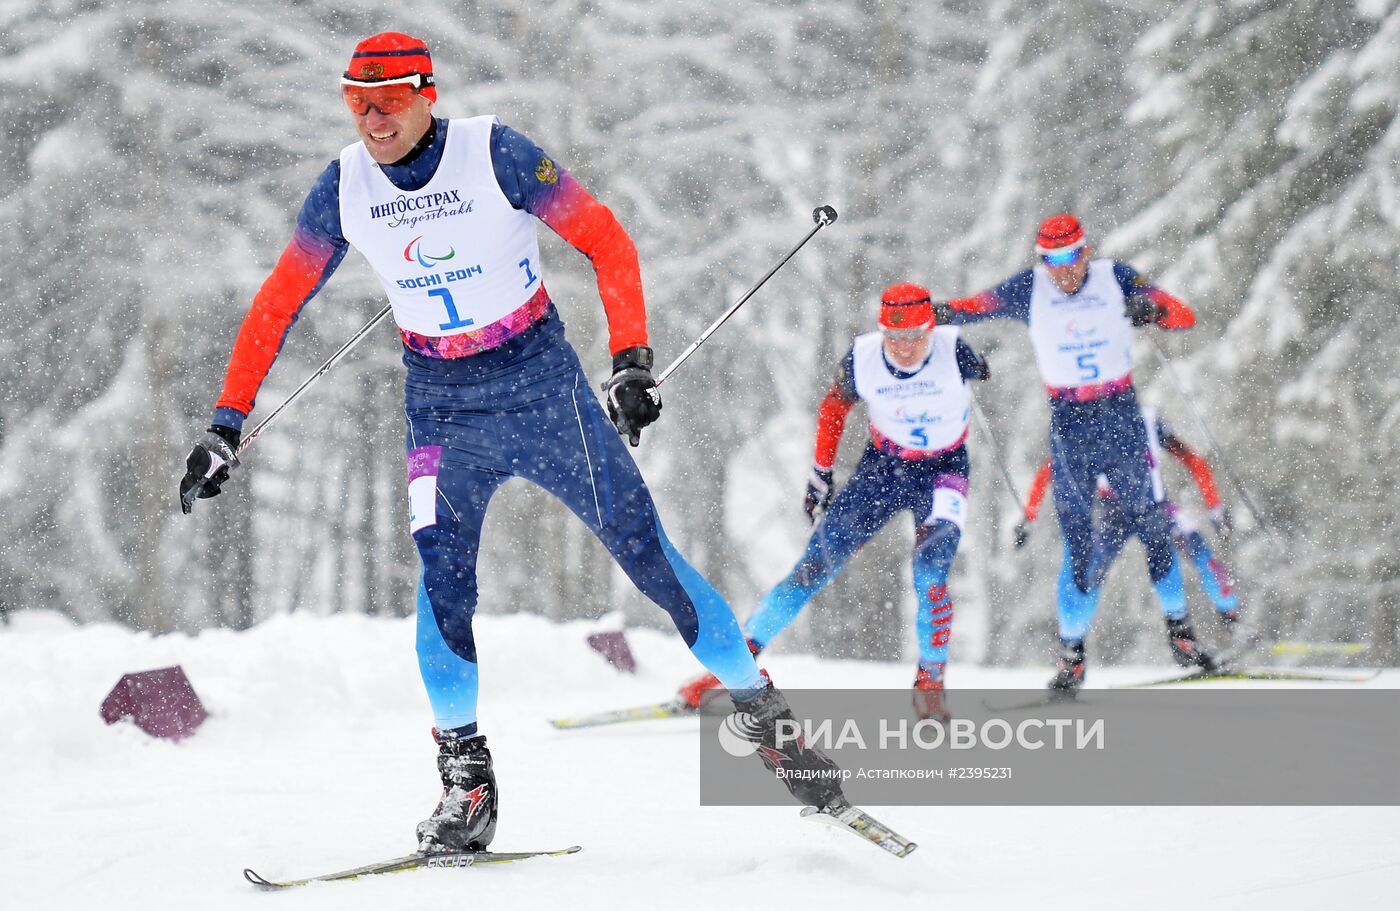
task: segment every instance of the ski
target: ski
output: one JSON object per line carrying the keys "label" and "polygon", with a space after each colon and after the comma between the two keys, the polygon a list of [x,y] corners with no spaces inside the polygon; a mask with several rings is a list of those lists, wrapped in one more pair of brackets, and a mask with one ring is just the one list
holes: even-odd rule
{"label": "ski", "polygon": [[913,852],[918,845],[903,837],[859,808],[848,803],[841,803],[829,807],[819,808],[809,806],[802,809],[801,818],[809,818],[850,832],[897,857],[903,858]]}
{"label": "ski", "polygon": [[639,721],[692,716],[698,714],[697,710],[677,700],[665,702],[550,720],[550,724],[557,729],[573,729]]}
{"label": "ski", "polygon": [[1340,656],[1350,656],[1363,654],[1370,649],[1370,642],[1325,642],[1283,641],[1274,643],[1268,648],[1271,655],[1283,657],[1304,656],[1310,657],[1321,656],[1331,657]]}
{"label": "ski", "polygon": [[564,849],[522,852],[447,852],[417,853],[340,872],[287,881],[270,881],[250,869],[243,869],[244,876],[253,885],[264,890],[277,890],[307,885],[311,883],[354,880],[363,877],[424,869],[469,867],[512,862],[538,857],[567,855],[579,852],[582,848],[576,845]]}
{"label": "ski", "polygon": [[[1364,683],[1379,677],[1382,669],[1372,669],[1364,673],[1354,674],[1289,670],[1284,669],[1232,667],[1213,672],[1189,671],[1151,680],[1111,685],[1108,689],[1138,689],[1221,681],[1269,681],[1292,682]],[[1075,702],[1076,693],[1053,693],[1025,701],[999,704],[989,700],[983,700],[983,707],[992,712],[1009,712],[1030,710]]]}
{"label": "ski", "polygon": [[573,729],[639,721],[697,716],[701,714],[727,715],[731,709],[727,700],[716,698],[698,708],[691,706],[677,698],[665,702],[550,720],[550,724],[557,729]]}
{"label": "ski", "polygon": [[1194,671],[1137,683],[1118,685],[1112,688],[1121,689],[1147,688],[1216,681],[1264,681],[1362,683],[1375,679],[1382,672],[1378,668],[1362,674],[1327,673],[1263,668],[1226,668],[1215,672]]}

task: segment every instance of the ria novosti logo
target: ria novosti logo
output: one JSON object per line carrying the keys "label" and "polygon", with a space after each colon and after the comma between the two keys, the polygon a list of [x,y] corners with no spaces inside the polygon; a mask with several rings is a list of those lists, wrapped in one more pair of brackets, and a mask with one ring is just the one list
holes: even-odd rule
{"label": "ria novosti logo", "polygon": [[717,737],[722,748],[733,757],[742,758],[755,754],[758,750],[761,726],[752,714],[741,712],[735,712],[723,719],[717,730]]}
{"label": "ria novosti logo", "polygon": [[[910,720],[906,718],[878,718],[874,724],[861,725],[856,719],[811,721],[781,718],[774,721],[774,745],[778,752],[790,745],[834,752],[849,746],[858,750],[1002,750],[1006,749],[1066,751],[1092,750],[1101,751],[1106,748],[1106,725],[1104,719],[1054,718],[1032,718],[1013,723],[999,717],[978,721],[966,718]],[[763,750],[765,754],[773,752],[761,746],[762,725],[750,714],[737,712],[723,719],[716,731],[720,746],[730,755],[743,758]]]}

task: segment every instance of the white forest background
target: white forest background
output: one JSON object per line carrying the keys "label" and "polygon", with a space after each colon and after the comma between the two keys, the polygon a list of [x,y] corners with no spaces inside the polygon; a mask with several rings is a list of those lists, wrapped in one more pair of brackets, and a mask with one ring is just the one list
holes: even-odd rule
{"label": "white forest background", "polygon": [[[400,364],[393,332],[382,327],[259,441],[225,495],[182,517],[174,493],[186,451],[206,425],[238,323],[288,237],[296,210],[319,170],[354,136],[335,84],[356,39],[389,28],[425,36],[434,51],[444,117],[491,112],[539,142],[617,213],[640,247],[658,362],[667,363],[810,228],[811,208],[829,202],[842,213],[665,387],[665,414],[637,452],[672,539],[744,615],[795,560],[808,531],[800,506],[818,403],[851,336],[870,327],[881,287],[914,279],[944,296],[975,292],[1028,265],[1034,224],[1056,210],[1079,212],[1102,253],[1130,262],[1197,308],[1196,331],[1158,340],[1186,388],[1175,388],[1144,343],[1135,375],[1140,389],[1199,450],[1208,446],[1182,394],[1209,424],[1227,459],[1216,468],[1239,527],[1222,548],[1267,638],[1373,642],[1372,657],[1394,662],[1400,580],[1395,530],[1400,403],[1397,313],[1400,14],[1392,0],[1127,2],[974,0],[668,5],[629,0],[419,1],[404,15],[362,0],[210,3],[9,0],[0,10],[0,106],[10,141],[0,146],[0,212],[12,241],[0,247],[0,602],[6,610],[59,609],[80,621],[112,619],[149,631],[244,628],[281,612],[406,614],[418,572],[405,526]],[[957,605],[954,660],[1041,662],[1053,638],[1053,587],[1061,550],[1049,509],[1025,552],[1010,547],[1016,512],[984,435],[973,434],[973,508],[951,585]],[[482,610],[591,618],[619,611],[629,624],[667,625],[563,507],[517,481],[494,500],[481,561]],[[866,548],[778,645],[850,657],[911,657],[910,522],[898,521]],[[1023,494],[1046,449],[1047,408],[1022,327],[997,324],[968,330],[996,373],[978,394]],[[354,253],[301,318],[259,398],[264,415],[381,306],[381,291]],[[1108,661],[1164,657],[1160,623],[1134,543],[1112,578],[1090,650]],[[545,229],[546,276],[588,370],[601,381],[608,365],[601,309],[586,261]],[[850,423],[837,478],[848,476],[864,432],[859,412]],[[1243,482],[1269,529],[1252,520],[1223,469]],[[1169,488],[1198,510],[1187,475],[1169,466]],[[1208,606],[1191,585],[1197,615],[1209,632]]]}

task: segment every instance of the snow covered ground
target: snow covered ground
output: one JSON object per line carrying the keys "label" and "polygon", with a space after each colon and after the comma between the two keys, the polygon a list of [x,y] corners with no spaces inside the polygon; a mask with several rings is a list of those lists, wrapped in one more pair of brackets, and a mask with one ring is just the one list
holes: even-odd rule
{"label": "snow covered ground", "polygon": [[[267,896],[242,881],[245,865],[273,878],[323,873],[409,852],[414,824],[430,810],[438,794],[427,704],[417,677],[411,621],[293,615],[274,619],[251,631],[151,638],[108,625],[73,627],[55,614],[28,611],[0,630],[0,907],[7,909],[400,909],[864,908],[992,911],[1038,907],[1141,909],[1381,909],[1400,903],[1400,808],[887,808],[878,815],[922,845],[909,859],[897,860],[841,832],[799,820],[796,808],[707,808],[697,805],[697,721],[680,720],[571,732],[553,731],[545,718],[662,699],[695,667],[677,638],[644,631],[628,634],[641,666],[636,677],[621,676],[583,644],[587,624],[556,625],[531,616],[481,617],[477,633],[485,660],[482,726],[490,737],[503,796],[498,850],[584,845],[580,855],[474,870],[426,871]],[[195,736],[178,744],[151,739],[128,723],[105,727],[97,707],[122,672],[182,664],[212,716]],[[764,661],[784,687],[906,686],[909,667],[775,654]],[[1039,686],[1048,671],[952,668],[957,686]],[[1097,685],[1132,678],[1141,668],[1096,671]],[[1398,670],[1371,685],[1400,685]]]}

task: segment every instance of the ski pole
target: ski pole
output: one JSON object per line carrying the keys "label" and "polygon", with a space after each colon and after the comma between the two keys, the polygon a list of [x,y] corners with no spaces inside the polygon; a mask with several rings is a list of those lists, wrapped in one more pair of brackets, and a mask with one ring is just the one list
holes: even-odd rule
{"label": "ski pole", "polygon": [[815,235],[819,231],[837,220],[838,215],[835,209],[827,204],[813,210],[815,227],[800,241],[746,293],[712,324],[655,379],[658,387],[745,303]]}
{"label": "ski pole", "polygon": [[[387,315],[391,312],[392,306],[387,304],[336,351],[314,372],[249,433],[243,437],[235,450],[235,456],[241,456],[268,426],[315,382],[326,373],[350,351]],[[187,512],[204,487],[208,479],[204,477],[182,497]]]}
{"label": "ski pole", "polygon": [[1020,496],[1008,467],[1003,457],[1001,448],[975,397],[970,395],[973,417],[981,432],[985,434],[990,442],[993,456],[1003,475],[1009,492],[1015,500],[1023,518],[1028,522],[1030,521],[1025,511],[1024,502]]}
{"label": "ski pole", "polygon": [[313,373],[247,435],[243,437],[235,452],[240,456],[279,415],[298,398],[316,381],[329,370],[364,338],[392,309],[392,305],[386,305],[336,351]]}
{"label": "ski pole", "polygon": [[1237,478],[1210,428],[1195,407],[1183,384],[1177,376],[1174,369],[1155,339],[1150,335],[1146,335],[1153,351],[1165,370],[1167,376],[1205,436],[1218,463],[1231,483],[1237,490],[1250,513],[1262,529],[1282,548],[1282,543],[1272,529],[1265,521],[1260,511],[1255,505],[1247,490]]}

